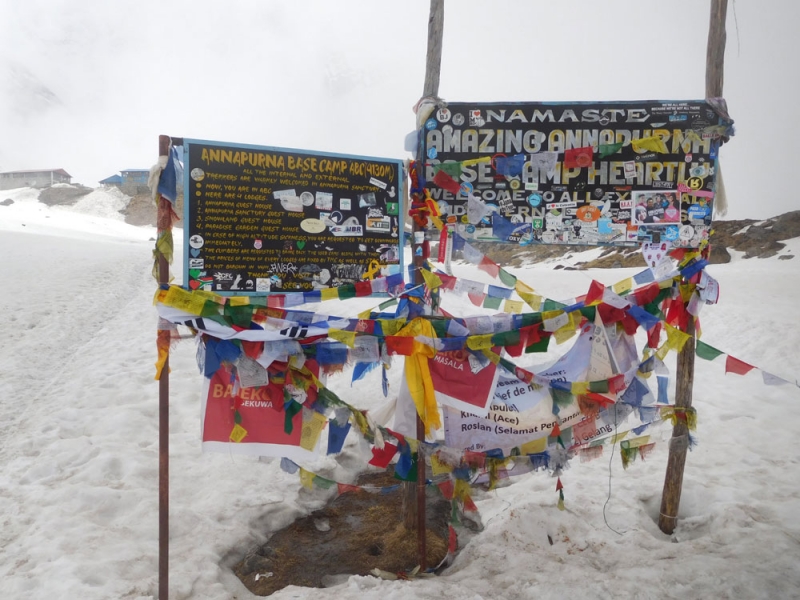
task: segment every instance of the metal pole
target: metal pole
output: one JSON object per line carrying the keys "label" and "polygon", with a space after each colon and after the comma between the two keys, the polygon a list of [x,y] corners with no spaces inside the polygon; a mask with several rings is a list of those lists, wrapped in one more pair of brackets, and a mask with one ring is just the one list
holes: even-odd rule
{"label": "metal pole", "polygon": [[[159,580],[159,600],[168,600],[169,538],[169,357],[166,358],[159,381]],[[165,256],[158,254],[158,285],[169,283],[169,265]],[[161,224],[170,222],[169,216],[162,213],[170,210],[168,203],[158,194],[158,213],[157,222]],[[169,136],[161,135],[159,139],[159,156],[168,156],[171,141]]]}
{"label": "metal pole", "polygon": [[[685,421],[680,420],[674,427],[670,446],[658,525],[663,533],[672,534],[676,526],[682,488],[683,476],[688,445],[688,427]],[[724,57],[726,39],[725,24],[727,8],[727,0],[711,0],[711,4],[706,71],[706,89],[705,94],[707,98],[722,97]],[[695,358],[695,324],[692,316],[688,322],[687,332],[691,337],[678,355],[676,379],[676,407],[690,408],[692,404],[692,392]]]}

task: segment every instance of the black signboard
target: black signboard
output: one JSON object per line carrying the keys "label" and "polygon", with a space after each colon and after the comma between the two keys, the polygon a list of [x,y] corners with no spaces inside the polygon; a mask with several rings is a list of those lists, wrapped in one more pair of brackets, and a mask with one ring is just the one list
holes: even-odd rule
{"label": "black signboard", "polygon": [[240,294],[303,291],[333,287],[380,277],[402,271],[404,175],[402,162],[395,160],[184,139],[185,257],[185,281],[190,288]]}
{"label": "black signboard", "polygon": [[604,245],[634,245],[644,242],[670,241],[674,246],[697,247],[709,234],[716,181],[715,163],[720,142],[733,132],[722,101],[627,101],[578,103],[452,103],[434,108],[422,127],[421,140],[425,157],[424,176],[428,190],[448,215],[455,218],[457,233],[469,240],[532,243]]}

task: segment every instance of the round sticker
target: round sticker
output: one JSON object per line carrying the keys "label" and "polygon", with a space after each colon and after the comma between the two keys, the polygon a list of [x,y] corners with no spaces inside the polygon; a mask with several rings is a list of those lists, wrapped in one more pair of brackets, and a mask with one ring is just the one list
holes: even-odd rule
{"label": "round sticker", "polygon": [[513,179],[509,181],[509,185],[511,189],[516,190],[520,188],[520,181],[517,179]]}
{"label": "round sticker", "polygon": [[592,222],[597,221],[600,217],[600,212],[597,208],[593,206],[587,205],[588,206],[583,206],[578,209],[576,215],[579,220],[585,222]]}
{"label": "round sticker", "polygon": [[467,215],[462,215],[461,218],[462,223],[468,224],[469,223],[469,219],[468,219]]}
{"label": "round sticker", "polygon": [[693,190],[700,190],[703,186],[703,179],[700,177],[690,177],[687,182],[688,187]]}
{"label": "round sticker", "polygon": [[260,249],[263,247],[263,243],[261,239],[255,239],[254,242],[254,248],[256,249]]}
{"label": "round sticker", "polygon": [[205,175],[203,170],[200,168],[195,168],[191,170],[190,174],[192,179],[196,181],[201,181],[203,180]]}
{"label": "round sticker", "polygon": [[553,243],[555,238],[554,233],[553,231],[546,231],[542,233],[542,241],[549,244]]}
{"label": "round sticker", "polygon": [[685,162],[689,163],[690,162],[692,161],[692,155],[691,153],[687,153],[685,156]]}
{"label": "round sticker", "polygon": [[581,151],[575,154],[575,164],[579,167],[583,168],[588,167],[592,164],[592,157],[591,152],[587,151]]}
{"label": "round sticker", "polygon": [[473,225],[469,224],[467,224],[467,225],[465,228],[466,233],[471,234],[472,234],[475,232],[475,228]]}
{"label": "round sticker", "polygon": [[469,196],[473,191],[473,184],[469,182],[462,182],[459,191],[460,194],[465,196]]}
{"label": "round sticker", "polygon": [[428,158],[433,159],[438,155],[437,149],[433,147],[429,148],[427,154]]}
{"label": "round sticker", "polygon": [[605,192],[604,191],[602,188],[596,188],[593,193],[596,198],[598,198],[598,199],[603,197]]}
{"label": "round sticker", "polygon": [[453,130],[453,129],[452,125],[447,124],[442,127],[442,132],[446,134],[451,134]]}
{"label": "round sticker", "polygon": [[435,119],[431,118],[426,121],[425,126],[426,130],[431,130],[435,129],[437,125],[437,121]]}
{"label": "round sticker", "polygon": [[463,114],[458,113],[458,114],[453,115],[452,120],[453,124],[456,126],[460,126],[464,124],[465,120],[465,118]]}
{"label": "round sticker", "polygon": [[677,225],[671,225],[666,227],[664,231],[664,238],[670,241],[676,241],[679,237],[679,229]]}
{"label": "round sticker", "polygon": [[326,224],[322,220],[314,218],[310,218],[303,220],[300,224],[300,228],[309,233],[315,234],[323,232],[326,228]]}
{"label": "round sticker", "polygon": [[690,225],[685,225],[680,228],[679,236],[681,240],[691,240],[694,235],[694,228]]}
{"label": "round sticker", "polygon": [[189,238],[189,244],[191,248],[197,249],[202,248],[204,244],[204,240],[202,236],[195,234]]}
{"label": "round sticker", "polygon": [[444,107],[445,108],[440,108],[437,112],[437,118],[439,121],[444,123],[449,121],[451,117],[451,113],[448,108]]}
{"label": "round sticker", "polygon": [[530,206],[534,207],[538,207],[542,202],[542,195],[538,193],[533,193],[528,196],[527,200]]}
{"label": "round sticker", "polygon": [[301,201],[304,206],[311,206],[314,202],[314,195],[310,192],[306,191],[301,193],[300,197]]}

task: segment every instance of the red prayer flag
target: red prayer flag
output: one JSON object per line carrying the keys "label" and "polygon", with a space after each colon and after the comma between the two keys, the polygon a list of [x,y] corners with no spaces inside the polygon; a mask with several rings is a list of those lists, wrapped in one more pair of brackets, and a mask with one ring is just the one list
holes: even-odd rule
{"label": "red prayer flag", "polygon": [[247,356],[255,360],[258,359],[263,352],[264,346],[264,342],[241,340],[242,348],[246,356]]}
{"label": "red prayer flag", "polygon": [[560,476],[557,480],[556,491],[559,491],[563,489],[563,485],[561,481],[560,480]]}
{"label": "red prayer flag", "polygon": [[369,281],[360,281],[355,283],[355,287],[356,297],[361,297],[370,296],[372,293],[372,283]]}
{"label": "red prayer flag", "polygon": [[450,480],[446,480],[437,485],[438,486],[442,494],[446,500],[452,500],[454,491],[454,483]]}
{"label": "red prayer flag", "polygon": [[432,182],[439,187],[448,191],[454,194],[458,194],[460,189],[460,184],[448,174],[444,170],[440,169],[435,175]]}
{"label": "red prayer flag", "polygon": [[736,358],[732,356],[728,355],[726,359],[725,374],[730,372],[741,375],[745,375],[747,373],[755,367]]}
{"label": "red prayer flag", "polygon": [[593,146],[579,148],[569,149],[565,151],[564,160],[563,164],[565,168],[581,168],[590,167],[593,162]]}
{"label": "red prayer flag", "polygon": [[468,293],[468,297],[473,304],[477,306],[482,307],[486,294],[480,293]]}
{"label": "red prayer flag", "polygon": [[627,314],[623,309],[616,308],[610,305],[603,303],[596,306],[602,320],[603,324],[607,326],[609,325],[623,320]]}
{"label": "red prayer flag", "polygon": [[349,492],[357,492],[361,489],[356,486],[347,484],[337,483],[338,492],[340,495]]}
{"label": "red prayer flag", "polygon": [[442,284],[443,289],[454,290],[457,278],[446,274],[437,272],[437,276],[442,280]]}
{"label": "red prayer flag", "polygon": [[500,266],[485,256],[484,256],[478,266],[479,269],[489,274],[496,279],[499,276]]}
{"label": "red prayer flag", "polygon": [[660,320],[659,322],[648,331],[648,347],[652,349],[658,348],[660,341],[660,336],[662,329],[662,324]]}
{"label": "red prayer flag", "polygon": [[413,346],[414,340],[412,337],[402,336],[389,336],[385,337],[386,350],[391,354],[397,354],[406,356],[410,356],[413,352]]}
{"label": "red prayer flag", "polygon": [[373,446],[372,451],[373,457],[369,462],[369,464],[380,468],[386,468],[391,460],[397,452],[397,446],[385,442],[383,450]]}
{"label": "red prayer flag", "polygon": [[597,301],[602,299],[605,288],[603,284],[595,280],[592,280],[590,287],[588,291],[584,300],[585,305],[590,305]]}

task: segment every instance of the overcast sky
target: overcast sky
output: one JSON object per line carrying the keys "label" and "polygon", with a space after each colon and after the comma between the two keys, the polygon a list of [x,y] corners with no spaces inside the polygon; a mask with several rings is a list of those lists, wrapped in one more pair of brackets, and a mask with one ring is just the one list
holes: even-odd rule
{"label": "overcast sky", "polygon": [[[205,0],[0,0],[0,170],[64,167],[77,181],[91,186],[124,168],[147,168],[156,161],[158,134],[224,141],[388,157],[406,158],[402,141],[415,124],[412,107],[420,97],[424,76],[429,0],[231,0],[224,2]],[[648,1],[644,0],[446,0],[440,97],[450,101],[684,100],[703,98],[709,0]],[[800,208],[791,176],[797,171],[794,141],[800,138],[800,124],[779,108],[795,103],[800,82],[800,43],[795,28],[800,19],[798,0],[729,0],[724,92],[738,133],[720,152],[730,207],[727,218],[767,217]]]}

